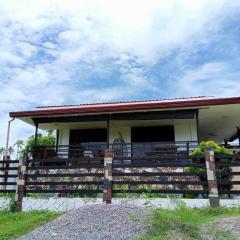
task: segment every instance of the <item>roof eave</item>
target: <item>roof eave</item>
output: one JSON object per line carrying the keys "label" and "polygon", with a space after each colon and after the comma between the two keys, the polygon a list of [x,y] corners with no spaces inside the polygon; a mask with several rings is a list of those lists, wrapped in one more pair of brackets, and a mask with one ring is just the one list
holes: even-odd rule
{"label": "roof eave", "polygon": [[150,103],[138,103],[129,105],[125,103],[120,105],[115,105],[101,106],[97,105],[93,107],[84,107],[69,108],[67,107],[59,109],[55,108],[55,109],[44,109],[30,111],[26,111],[12,112],[9,113],[10,117],[20,118],[23,117],[30,117],[53,116],[63,115],[82,114],[86,114],[106,112],[113,112],[145,110],[164,109],[179,108],[198,107],[218,105],[240,104],[240,97],[235,97],[233,98],[227,98],[205,99],[198,100],[178,101],[174,101],[154,103],[148,102]]}

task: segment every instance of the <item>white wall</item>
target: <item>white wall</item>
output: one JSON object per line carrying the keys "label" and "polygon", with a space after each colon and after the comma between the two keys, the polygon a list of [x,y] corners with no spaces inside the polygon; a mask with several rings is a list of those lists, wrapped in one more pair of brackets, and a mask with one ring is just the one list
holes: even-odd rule
{"label": "white wall", "polygon": [[175,132],[175,141],[197,141],[197,132],[196,121],[194,120],[175,120],[174,126]]}
{"label": "white wall", "polygon": [[[22,211],[43,210],[62,212],[65,212],[77,209],[81,207],[92,205],[100,204],[105,205],[102,200],[102,198],[45,198],[47,199],[39,198],[29,198],[23,197],[23,204]],[[139,198],[133,199],[135,198],[112,198],[112,205],[132,205],[144,207],[158,208],[169,209],[175,209],[180,206],[185,206],[189,208],[203,208],[209,206],[209,199],[194,199],[172,198],[155,198],[149,199]],[[225,207],[239,207],[240,200],[230,199],[220,199],[220,206]],[[0,199],[0,211],[2,206],[5,210],[8,205],[5,203],[5,199]]]}
{"label": "white wall", "polygon": [[62,129],[59,130],[59,145],[69,145],[70,130],[67,126],[66,128]]}
{"label": "white wall", "polygon": [[[187,120],[150,120],[142,121],[144,120],[134,121],[110,121],[110,132],[109,130],[110,137],[110,143],[112,143],[115,139],[120,137],[119,132],[123,138],[126,143],[131,143],[131,127],[148,126],[157,126],[170,125],[174,125],[175,135],[175,141],[197,141],[197,136],[196,119],[189,119]],[[70,129],[93,128],[101,128],[106,127],[106,123],[102,122],[94,122],[90,123],[69,123],[59,124],[59,145],[68,145],[69,143]]]}

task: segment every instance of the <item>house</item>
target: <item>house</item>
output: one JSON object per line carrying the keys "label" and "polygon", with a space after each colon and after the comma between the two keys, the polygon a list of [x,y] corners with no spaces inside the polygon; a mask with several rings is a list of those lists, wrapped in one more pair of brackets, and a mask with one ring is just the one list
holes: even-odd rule
{"label": "house", "polygon": [[205,97],[194,97],[192,98],[180,98],[160,100],[137,101],[89,104],[50,106],[39,107],[33,110],[25,111],[10,112],[10,117],[19,119],[36,127],[36,131],[35,138],[37,138],[38,129],[52,130],[56,130],[56,154],[61,157],[88,156],[86,157],[101,156],[105,148],[113,148],[116,154],[128,156],[141,155],[154,155],[156,152],[161,153],[178,152],[182,153],[195,148],[201,140],[213,140],[220,144],[224,143],[227,147],[229,142],[238,139],[240,143],[240,97],[223,98]]}
{"label": "house", "polygon": [[[38,129],[55,130],[56,134],[56,144],[52,146],[35,146],[22,161],[9,161],[18,162],[20,167],[16,168],[18,177],[21,181],[11,182],[7,180],[14,175],[7,172],[8,167],[3,168],[5,180],[0,185],[16,185],[17,202],[21,203],[23,197],[28,193],[47,193],[64,195],[65,194],[94,194],[103,193],[103,200],[107,203],[111,202],[112,194],[125,193],[141,193],[145,192],[169,194],[208,194],[213,204],[220,194],[239,194],[239,179],[240,155],[219,156],[216,165],[209,162],[214,162],[214,155],[208,151],[206,155],[190,156],[191,151],[197,147],[200,141],[207,140],[213,140],[230,148],[234,147],[235,153],[240,150],[240,97],[223,98],[205,97],[197,97],[193,98],[181,98],[160,100],[105,103],[53,106],[40,107],[29,111],[10,112],[10,117],[6,147],[8,144],[11,122],[16,118],[35,126],[35,143],[37,143]],[[225,167],[231,168],[231,171],[225,171]],[[10,192],[9,188],[0,191]],[[189,171],[189,167],[197,171]]]}

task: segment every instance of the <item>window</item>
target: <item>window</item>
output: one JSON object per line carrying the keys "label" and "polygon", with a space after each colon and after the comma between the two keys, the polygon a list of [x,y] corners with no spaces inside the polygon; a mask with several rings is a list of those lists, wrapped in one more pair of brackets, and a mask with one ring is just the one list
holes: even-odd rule
{"label": "window", "polygon": [[70,133],[70,137],[69,144],[71,145],[83,143],[92,142],[106,142],[107,140],[107,129],[105,128],[100,128],[98,129],[81,129],[71,130]]}
{"label": "window", "polygon": [[132,127],[131,132],[131,138],[132,142],[166,142],[173,141],[175,140],[174,131],[174,126],[172,125],[168,125],[170,126],[158,126],[138,127]]}

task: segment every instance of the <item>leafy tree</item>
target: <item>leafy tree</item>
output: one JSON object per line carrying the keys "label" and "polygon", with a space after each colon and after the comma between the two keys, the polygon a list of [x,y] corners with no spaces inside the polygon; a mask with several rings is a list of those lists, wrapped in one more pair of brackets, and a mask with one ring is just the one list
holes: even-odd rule
{"label": "leafy tree", "polygon": [[55,138],[52,134],[48,134],[47,136],[42,135],[44,134],[39,133],[37,137],[37,141],[35,146],[35,142],[35,136],[33,135],[28,138],[26,145],[24,149],[24,153],[32,152],[33,148],[36,146],[39,147],[47,147],[49,148],[54,147],[55,143]]}

